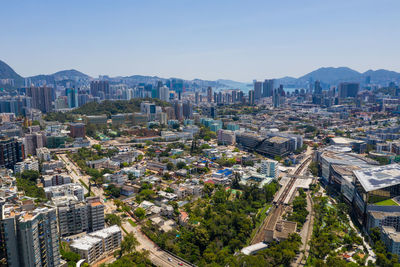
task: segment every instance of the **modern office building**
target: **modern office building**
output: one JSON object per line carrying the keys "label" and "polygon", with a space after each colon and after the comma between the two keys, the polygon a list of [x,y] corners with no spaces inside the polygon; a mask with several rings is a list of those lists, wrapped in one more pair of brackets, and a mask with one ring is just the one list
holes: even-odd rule
{"label": "modern office building", "polygon": [[355,211],[363,218],[367,211],[367,205],[372,204],[396,197],[400,195],[400,164],[391,164],[389,165],[377,166],[370,168],[365,168],[354,171],[355,180],[354,181],[355,189],[354,200]]}
{"label": "modern office building", "polygon": [[396,229],[390,226],[382,226],[381,229],[381,239],[385,245],[387,249],[387,251],[393,254],[400,255],[400,232],[396,231]]}
{"label": "modern office building", "polygon": [[290,139],[285,137],[277,136],[272,136],[262,137],[257,134],[246,132],[236,134],[236,142],[245,149],[250,151],[254,151],[263,155],[271,157],[280,156],[284,156],[291,152]]}

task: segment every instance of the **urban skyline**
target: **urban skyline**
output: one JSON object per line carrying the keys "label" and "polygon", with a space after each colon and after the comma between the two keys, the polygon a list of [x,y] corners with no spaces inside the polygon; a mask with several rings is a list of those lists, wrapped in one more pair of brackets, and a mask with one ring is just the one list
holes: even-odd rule
{"label": "urban skyline", "polygon": [[[0,58],[10,63],[25,76],[51,73],[56,70],[76,68],[94,77],[100,74],[129,76],[135,74],[174,77],[178,75],[185,79],[228,79],[245,82],[268,77],[277,78],[289,75],[296,77],[322,66],[347,66],[362,72],[371,68],[400,70],[396,63],[400,59],[395,45],[399,37],[391,33],[391,29],[400,26],[397,17],[398,1],[360,1],[325,3],[316,1],[276,3],[269,1],[255,1],[250,4],[237,1],[202,2],[189,4],[180,1],[128,2],[115,0],[111,6],[107,1],[63,2],[51,3],[38,1],[17,3],[2,3],[2,9],[6,10],[0,19],[0,23],[7,28],[7,36],[0,44]],[[17,13],[25,19],[14,19]]]}

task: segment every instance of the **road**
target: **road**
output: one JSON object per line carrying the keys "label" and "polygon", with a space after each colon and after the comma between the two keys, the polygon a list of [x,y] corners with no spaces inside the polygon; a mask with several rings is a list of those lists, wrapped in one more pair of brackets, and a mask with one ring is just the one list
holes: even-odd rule
{"label": "road", "polygon": [[309,254],[310,245],[309,242],[311,239],[312,231],[313,229],[314,219],[313,202],[309,192],[307,192],[307,210],[309,213],[304,224],[300,234],[302,241],[302,245],[300,249],[301,252],[292,264],[292,266],[304,266],[304,265]]}
{"label": "road", "polygon": [[194,265],[190,265],[165,251],[161,250],[159,247],[140,231],[140,226],[133,227],[128,221],[123,223],[123,227],[129,232],[133,232],[140,244],[138,249],[149,251],[149,258],[152,262],[154,264],[158,266],[179,266],[178,263],[182,263],[181,267],[182,266],[190,267]]}
{"label": "road", "polygon": [[[129,232],[133,232],[140,244],[138,248],[144,250],[149,251],[149,258],[155,266],[184,266],[188,267],[193,266],[185,262],[165,251],[161,249],[152,241],[143,234],[140,230],[140,226],[134,227],[127,221],[122,226]],[[72,180],[76,183],[81,184],[80,179],[87,185],[89,185],[90,176],[82,174],[80,168],[74,162],[70,160],[66,154],[59,154],[58,156],[65,164],[68,171],[71,176]],[[95,196],[100,196],[102,201],[105,206],[105,213],[115,213],[116,207],[112,201],[104,201],[105,197],[103,189],[96,187],[92,186],[91,189]],[[179,262],[183,265],[178,265]],[[123,236],[125,233],[123,230]]]}

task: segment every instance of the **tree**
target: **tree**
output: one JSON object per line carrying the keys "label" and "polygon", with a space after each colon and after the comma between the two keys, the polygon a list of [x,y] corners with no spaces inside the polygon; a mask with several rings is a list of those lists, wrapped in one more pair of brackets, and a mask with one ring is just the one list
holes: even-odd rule
{"label": "tree", "polygon": [[240,184],[239,184],[241,177],[240,179],[240,174],[237,172],[235,172],[233,181],[232,182],[232,188],[235,189],[240,189]]}
{"label": "tree", "polygon": [[182,161],[179,161],[176,165],[177,168],[179,169],[183,169],[186,165],[186,163]]}
{"label": "tree", "polygon": [[136,208],[136,210],[134,212],[135,216],[140,219],[142,219],[140,220],[144,219],[146,215],[146,211],[142,208],[138,207],[140,208]]}
{"label": "tree", "polygon": [[139,243],[136,238],[132,232],[129,232],[124,238],[121,243],[120,256],[133,252],[139,244]]}
{"label": "tree", "polygon": [[40,173],[38,171],[32,170],[26,170],[21,173],[21,177],[22,179],[31,181],[36,183],[38,178],[40,177]]}
{"label": "tree", "polygon": [[105,222],[110,226],[112,225],[116,225],[121,226],[121,219],[118,215],[114,214],[106,214],[105,218]]}
{"label": "tree", "polygon": [[174,169],[174,164],[172,162],[168,162],[166,166],[168,168],[166,169],[170,171]]}

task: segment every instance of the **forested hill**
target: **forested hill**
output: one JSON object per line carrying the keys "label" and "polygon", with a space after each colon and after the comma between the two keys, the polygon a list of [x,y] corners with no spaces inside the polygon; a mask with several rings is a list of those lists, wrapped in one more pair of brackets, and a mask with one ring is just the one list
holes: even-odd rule
{"label": "forested hill", "polygon": [[140,112],[140,103],[147,101],[163,107],[171,105],[158,99],[141,99],[137,98],[129,100],[118,100],[114,101],[106,100],[99,103],[95,102],[91,102],[84,105],[72,111],[72,113],[76,114],[87,115],[100,115],[105,114],[109,117],[116,114],[123,113],[127,113]]}
{"label": "forested hill", "polygon": [[91,102],[84,105],[70,112],[53,112],[46,115],[46,120],[50,121],[54,121],[65,122],[74,121],[77,114],[82,115],[101,115],[105,114],[109,119],[113,115],[121,113],[129,113],[140,112],[140,103],[147,101],[163,107],[170,106],[170,104],[162,101],[158,99],[144,99],[136,98],[129,100],[115,100],[117,101],[106,100],[99,103],[95,102]]}

